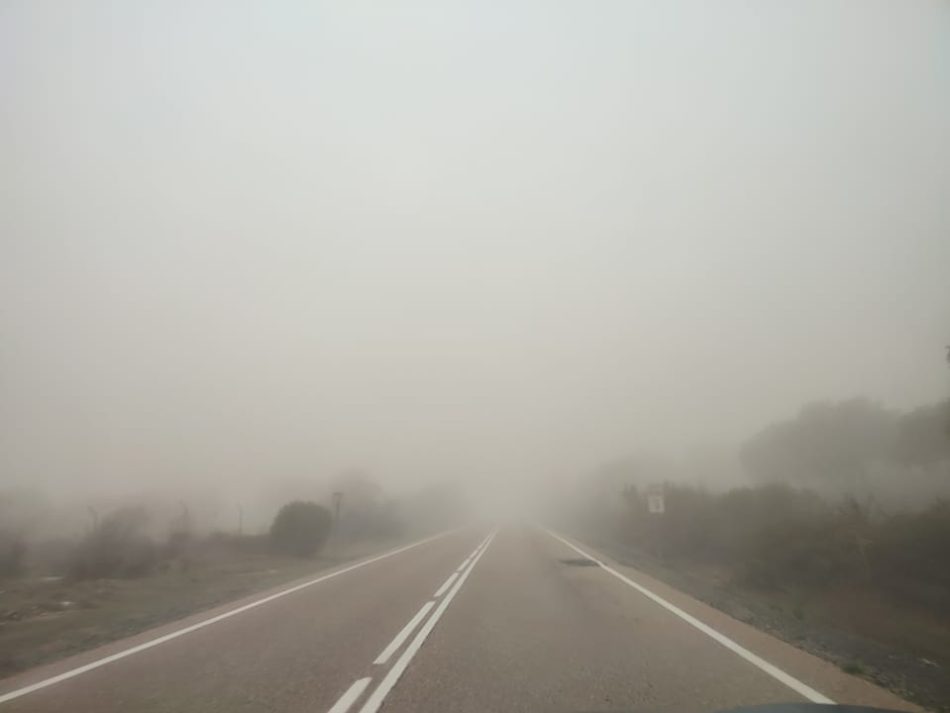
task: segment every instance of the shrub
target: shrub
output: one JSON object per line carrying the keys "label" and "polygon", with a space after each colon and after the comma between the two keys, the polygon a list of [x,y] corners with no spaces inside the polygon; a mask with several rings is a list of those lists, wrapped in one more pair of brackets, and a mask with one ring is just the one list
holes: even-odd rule
{"label": "shrub", "polygon": [[945,565],[950,546],[950,501],[939,501],[926,510],[886,516],[854,498],[832,503],[813,492],[777,484],[740,488],[718,495],[688,486],[665,484],[666,514],[648,515],[644,496],[632,485],[621,491],[625,509],[620,535],[627,543],[665,558],[724,564],[739,582],[763,589],[807,588],[815,590],[839,585],[875,589],[893,598],[943,614],[950,612],[950,569]]}
{"label": "shrub", "polygon": [[301,501],[294,501],[283,506],[276,516],[270,530],[270,537],[275,548],[284,553],[301,557],[309,557],[314,555],[321,549],[329,535],[332,525],[332,515],[328,509],[316,503]]}
{"label": "shrub", "polygon": [[720,501],[720,531],[718,535],[724,561],[733,565],[739,579],[759,587],[779,588],[789,585],[810,585],[830,583],[853,573],[859,564],[855,538],[847,512],[838,512],[811,491],[794,489],[781,485],[771,485],[762,487],[737,489],[723,495]]}
{"label": "shrub", "polygon": [[921,513],[903,513],[887,519],[876,528],[869,545],[870,568],[876,584],[893,595],[944,613],[950,612],[950,569],[947,565],[947,558],[950,551],[950,502],[939,501]]}
{"label": "shrub", "polygon": [[44,575],[59,576],[67,574],[76,549],[75,541],[65,537],[55,537],[32,541],[29,547],[28,568],[37,574]]}
{"label": "shrub", "polygon": [[68,575],[76,579],[90,579],[110,577],[135,577],[144,576],[154,569],[158,561],[158,549],[153,541],[144,532],[148,517],[142,508],[122,508],[106,516],[80,543],[71,555],[68,565]]}
{"label": "shrub", "polygon": [[663,554],[687,557],[698,560],[709,559],[711,550],[716,544],[714,539],[710,538],[710,534],[714,527],[716,497],[703,489],[668,484],[664,487],[665,513],[659,516],[653,516],[657,521],[656,534],[660,538]]}
{"label": "shrub", "polygon": [[21,574],[24,568],[26,551],[26,546],[22,537],[15,532],[0,530],[0,577],[12,577]]}
{"label": "shrub", "polygon": [[623,532],[629,542],[666,557],[728,565],[739,580],[761,588],[780,588],[799,585],[818,586],[869,574],[869,565],[865,545],[873,539],[873,526],[868,509],[851,500],[834,508],[813,492],[775,484],[735,489],[721,495],[688,486],[665,484],[666,513],[659,516],[648,515],[643,497],[632,486],[623,493],[628,510]]}

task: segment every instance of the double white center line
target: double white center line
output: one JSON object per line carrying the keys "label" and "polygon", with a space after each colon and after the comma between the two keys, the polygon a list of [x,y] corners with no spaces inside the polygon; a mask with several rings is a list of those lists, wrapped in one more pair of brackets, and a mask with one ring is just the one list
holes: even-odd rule
{"label": "double white center line", "polygon": [[[436,591],[431,600],[427,601],[372,663],[384,666],[424,620],[421,628],[360,709],[360,713],[376,713],[413,658],[422,646],[494,538],[496,532],[492,532],[479,545]],[[362,695],[372,681],[372,676],[356,680],[330,709],[328,713],[345,713]],[[434,612],[427,617],[434,607]]]}
{"label": "double white center line", "polygon": [[377,665],[385,665],[391,657],[402,645],[412,633],[430,610],[435,606],[435,600],[430,600],[424,604],[417,614],[413,617],[374,661],[373,663]]}

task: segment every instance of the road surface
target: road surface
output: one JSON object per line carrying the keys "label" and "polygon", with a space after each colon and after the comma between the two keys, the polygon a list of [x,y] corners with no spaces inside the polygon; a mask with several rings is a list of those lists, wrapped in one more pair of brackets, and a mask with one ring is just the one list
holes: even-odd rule
{"label": "road surface", "polygon": [[702,604],[638,572],[552,532],[533,526],[512,525],[499,528],[470,528],[451,532],[207,612],[0,682],[0,713],[82,711],[101,713],[170,711],[414,713],[626,710],[695,713],[770,702],[827,701],[916,710],[899,698]]}

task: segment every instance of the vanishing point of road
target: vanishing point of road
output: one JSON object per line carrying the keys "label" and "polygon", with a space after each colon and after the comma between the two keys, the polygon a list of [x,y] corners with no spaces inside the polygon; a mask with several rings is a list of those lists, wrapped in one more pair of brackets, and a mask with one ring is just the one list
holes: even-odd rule
{"label": "vanishing point of road", "polygon": [[634,710],[656,713],[700,713],[763,703],[807,701],[849,703],[913,711],[918,709],[892,694],[732,618],[560,534],[532,526],[510,525],[499,528],[467,528],[439,535],[295,582],[64,660],[0,681],[0,712],[219,712],[394,713],[601,711]]}

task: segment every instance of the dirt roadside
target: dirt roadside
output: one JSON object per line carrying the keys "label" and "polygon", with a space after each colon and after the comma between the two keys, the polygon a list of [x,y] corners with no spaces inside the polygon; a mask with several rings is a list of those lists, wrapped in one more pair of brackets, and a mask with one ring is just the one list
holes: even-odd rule
{"label": "dirt roadside", "polygon": [[0,582],[0,678],[98,646],[317,572],[399,546],[408,539],[390,539],[337,546],[313,559],[301,560],[270,554],[251,554],[229,560],[182,569],[174,569],[135,579],[104,579],[76,582],[54,577],[25,578]]}

